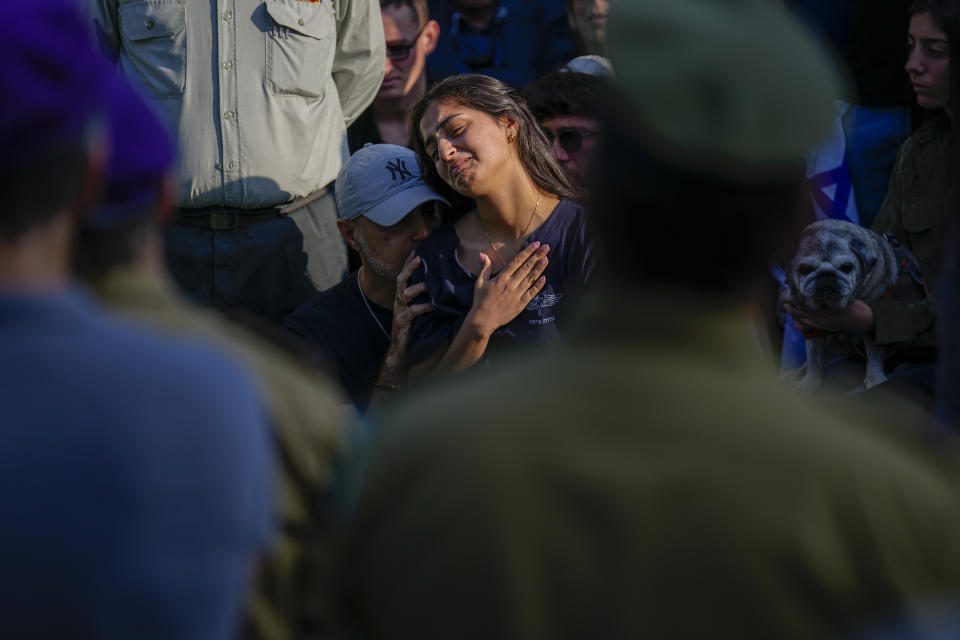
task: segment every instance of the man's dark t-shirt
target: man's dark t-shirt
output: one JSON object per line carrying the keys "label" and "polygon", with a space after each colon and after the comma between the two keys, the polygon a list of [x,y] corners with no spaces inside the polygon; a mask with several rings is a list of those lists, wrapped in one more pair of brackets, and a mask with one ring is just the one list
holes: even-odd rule
{"label": "man's dark t-shirt", "polygon": [[373,386],[389,345],[388,333],[392,325],[392,312],[363,297],[358,284],[357,271],[337,285],[315,296],[286,319],[283,325],[300,336],[317,349],[321,358],[325,358],[329,373],[338,377],[352,401],[360,410],[365,410],[369,404]]}

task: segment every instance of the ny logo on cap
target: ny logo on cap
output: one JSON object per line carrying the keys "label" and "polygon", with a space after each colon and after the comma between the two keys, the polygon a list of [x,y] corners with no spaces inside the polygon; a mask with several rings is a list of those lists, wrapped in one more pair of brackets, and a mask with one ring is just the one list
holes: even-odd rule
{"label": "ny logo on cap", "polygon": [[394,181],[398,179],[405,180],[412,178],[413,174],[406,168],[404,160],[398,158],[391,162],[387,163],[386,168],[390,171],[391,176]]}

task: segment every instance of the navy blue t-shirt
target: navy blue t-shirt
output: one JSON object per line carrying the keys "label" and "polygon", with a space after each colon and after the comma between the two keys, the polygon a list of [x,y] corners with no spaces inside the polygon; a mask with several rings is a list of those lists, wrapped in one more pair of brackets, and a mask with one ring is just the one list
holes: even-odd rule
{"label": "navy blue t-shirt", "polygon": [[338,377],[352,401],[361,411],[368,407],[373,388],[389,344],[388,335],[392,325],[392,309],[386,309],[363,297],[358,285],[356,271],[337,285],[316,295],[286,319],[284,325],[316,348],[321,358],[325,358],[329,374]]}
{"label": "navy blue t-shirt", "polygon": [[[589,282],[595,268],[596,256],[593,237],[587,224],[583,208],[573,201],[561,200],[549,218],[527,238],[527,244],[537,241],[550,245],[549,262],[544,273],[546,284],[524,311],[508,324],[495,331],[488,344],[484,358],[504,348],[533,341],[555,339],[562,335],[573,311],[580,288]],[[454,338],[473,303],[473,294],[476,277],[462,266],[456,254],[460,243],[454,226],[448,225],[435,231],[423,241],[417,252],[424,264],[411,276],[410,284],[426,281],[428,295],[435,308],[433,312],[419,316],[414,322],[408,353],[408,361],[411,366],[423,361]]]}

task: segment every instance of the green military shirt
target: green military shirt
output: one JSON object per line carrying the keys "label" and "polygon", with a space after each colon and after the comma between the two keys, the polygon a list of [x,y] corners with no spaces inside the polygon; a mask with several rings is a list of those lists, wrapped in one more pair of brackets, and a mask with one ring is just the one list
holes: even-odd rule
{"label": "green military shirt", "polygon": [[330,629],[336,602],[336,588],[333,583],[337,533],[333,516],[322,509],[334,478],[332,460],[347,440],[341,426],[340,395],[326,379],[247,330],[226,321],[216,313],[182,300],[166,280],[132,270],[116,269],[93,285],[98,296],[121,314],[171,332],[207,337],[237,358],[255,376],[268,408],[281,463],[278,481],[281,533],[261,565],[247,619],[247,637],[269,640],[283,640],[313,637]]}
{"label": "green military shirt", "polygon": [[813,405],[814,399],[784,390],[758,354],[746,313],[712,312],[696,301],[671,300],[638,291],[611,299],[591,313],[572,342],[555,353],[521,353],[510,367],[486,370],[457,381],[428,388],[384,417],[360,496],[349,552],[351,606],[365,637],[522,639],[603,638],[838,638],[908,612],[914,605],[960,593],[960,494],[950,465],[899,434],[848,424]]}
{"label": "green military shirt", "polygon": [[[890,232],[896,234],[904,247],[911,251],[930,272],[925,275],[928,279],[937,274],[942,265],[942,242],[945,237],[950,211],[948,200],[951,183],[947,169],[949,124],[946,114],[940,114],[930,118],[918,131],[901,145],[891,178],[888,194],[873,225],[873,230],[881,233]],[[936,297],[932,295],[922,302],[880,301],[871,304],[874,313],[876,342],[880,344],[891,344],[916,355],[932,357],[936,348],[935,313]]]}

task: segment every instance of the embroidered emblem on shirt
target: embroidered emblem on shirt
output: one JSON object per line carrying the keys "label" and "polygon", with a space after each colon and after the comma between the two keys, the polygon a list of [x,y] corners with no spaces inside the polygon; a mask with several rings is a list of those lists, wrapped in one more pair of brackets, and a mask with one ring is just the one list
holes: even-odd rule
{"label": "embroidered emblem on shirt", "polygon": [[405,180],[412,178],[413,174],[406,168],[404,160],[398,158],[391,162],[387,163],[386,168],[390,171],[391,176],[394,181],[398,179]]}
{"label": "embroidered emblem on shirt", "polygon": [[310,3],[319,4],[323,1],[321,0],[298,0],[298,1]]}
{"label": "embroidered emblem on shirt", "polygon": [[555,315],[544,317],[544,312],[554,306],[563,297],[563,293],[557,294],[549,294],[539,293],[524,309],[537,312],[537,318],[528,320],[528,323],[532,325],[541,325],[550,323],[555,321],[556,317]]}

